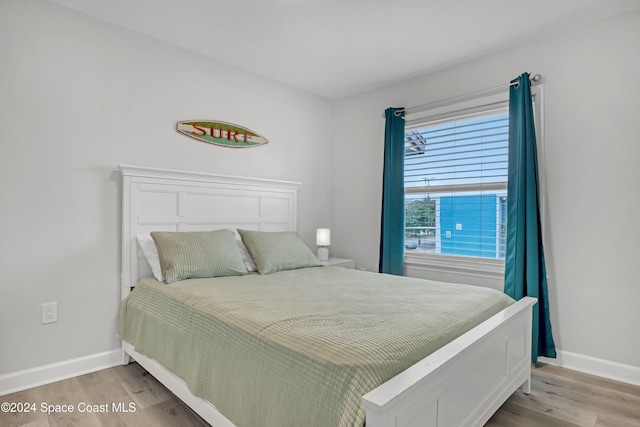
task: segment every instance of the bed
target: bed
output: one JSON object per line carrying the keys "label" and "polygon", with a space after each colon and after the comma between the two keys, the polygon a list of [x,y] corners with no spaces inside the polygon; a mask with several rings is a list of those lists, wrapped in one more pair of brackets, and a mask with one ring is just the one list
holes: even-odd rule
{"label": "bed", "polygon": [[[463,285],[448,285],[337,268],[309,266],[301,269],[209,279],[178,280],[168,286],[151,277],[152,272],[136,238],[155,232],[201,232],[215,230],[253,230],[257,232],[289,232],[297,230],[297,196],[300,183],[244,178],[127,166],[121,166],[123,190],[122,223],[123,230],[121,295],[124,301],[122,313],[139,311],[137,319],[119,329],[123,342],[123,364],[133,358],[213,426],[248,425],[257,425],[253,413],[261,414],[261,425],[301,425],[362,425],[366,417],[366,426],[482,425],[520,385],[526,393],[530,388],[530,344],[531,308],[536,299],[527,298],[513,303],[502,295]],[[465,314],[483,298],[493,300],[472,319],[456,315],[457,325],[450,326],[432,319],[434,327],[422,332],[392,322],[404,320],[414,324],[423,313],[412,312],[410,302],[426,291],[449,295],[454,287],[464,301],[455,310]],[[224,320],[226,329],[203,327],[209,335],[197,345],[192,340],[193,317],[206,318],[209,324]],[[408,352],[399,357],[385,353],[386,341],[395,335],[399,343],[412,343]],[[207,361],[193,374],[183,369],[210,354],[227,361],[224,370]],[[347,341],[348,333],[333,327],[347,320],[356,318],[355,338],[364,337],[370,332],[372,339]],[[173,318],[173,306],[191,307],[191,317],[180,324],[179,316]],[[382,321],[378,316],[383,302],[397,309],[390,319]],[[158,335],[145,336],[150,319],[156,319],[164,330]],[[302,330],[302,344],[290,344],[284,340]],[[155,305],[160,314],[144,306],[145,301],[164,301]],[[307,408],[301,397],[306,394],[317,399]],[[328,365],[335,376],[319,371],[320,365]],[[268,298],[261,290],[271,288],[276,296]],[[324,389],[314,389],[311,384],[332,383]],[[236,347],[235,353],[226,354],[218,349]],[[157,346],[163,333],[172,338]],[[344,395],[331,391],[341,387],[347,389]],[[347,300],[345,307],[330,301]],[[203,306],[210,307],[211,313],[204,315]],[[267,383],[254,383],[259,376]],[[323,335],[315,335],[316,329],[323,329]],[[290,375],[292,383],[281,380]],[[356,299],[346,300],[349,292]],[[371,329],[376,322],[382,329]]]}

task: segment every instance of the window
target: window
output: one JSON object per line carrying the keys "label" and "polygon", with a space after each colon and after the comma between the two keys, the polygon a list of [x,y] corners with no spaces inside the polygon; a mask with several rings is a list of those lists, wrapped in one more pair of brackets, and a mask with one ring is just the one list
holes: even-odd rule
{"label": "window", "polygon": [[[405,263],[413,267],[501,277],[503,273],[506,247],[507,190],[508,168],[508,92],[499,89],[482,97],[473,95],[430,105],[429,109],[405,115]],[[542,85],[534,85],[532,91],[539,158],[543,160],[544,134],[542,104]],[[540,162],[540,182],[542,195],[545,187],[544,173]]]}
{"label": "window", "polygon": [[405,250],[420,253],[428,253],[500,259],[504,259],[507,179],[508,165],[508,106],[500,104],[474,112],[459,112],[443,118],[407,123],[405,133]]}

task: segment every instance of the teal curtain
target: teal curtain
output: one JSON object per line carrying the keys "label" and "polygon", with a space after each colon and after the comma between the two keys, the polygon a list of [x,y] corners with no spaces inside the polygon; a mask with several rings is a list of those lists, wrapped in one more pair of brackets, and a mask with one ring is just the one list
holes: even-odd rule
{"label": "teal curtain", "polygon": [[538,165],[532,100],[529,75],[525,73],[511,82],[509,101],[509,143],[508,166],[507,238],[504,293],[517,300],[528,295],[539,299],[533,309],[532,348],[532,361],[536,362],[538,356],[557,357],[549,317],[549,303],[540,216]]}
{"label": "teal curtain", "polygon": [[379,272],[397,275],[404,275],[404,125],[404,108],[387,108],[385,112],[386,123],[385,128],[384,158],[382,211]]}

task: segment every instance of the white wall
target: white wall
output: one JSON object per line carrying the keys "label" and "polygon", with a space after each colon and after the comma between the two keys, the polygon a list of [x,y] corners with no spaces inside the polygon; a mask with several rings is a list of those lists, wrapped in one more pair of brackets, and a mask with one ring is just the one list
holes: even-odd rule
{"label": "white wall", "polygon": [[546,139],[542,161],[547,189],[545,197],[547,226],[545,231],[553,330],[557,345],[565,357],[586,363],[593,358],[611,367],[619,363],[640,382],[640,320],[640,282],[637,263],[640,253],[637,213],[640,209],[638,160],[640,156],[640,142],[637,124],[640,117],[640,90],[635,80],[640,64],[640,12],[632,13],[559,35],[547,36],[540,34],[538,40],[476,60],[454,66],[380,90],[338,102],[335,114],[335,181],[341,184],[335,188],[335,223],[332,244],[335,253],[356,259],[358,266],[377,271],[383,151],[384,120],[381,115],[387,106],[416,106],[505,84],[524,71],[544,75]]}
{"label": "white wall", "polygon": [[[332,103],[130,31],[104,23],[49,2],[26,0],[1,0],[0,9],[0,375],[120,348],[115,334],[119,296],[120,246],[120,179],[116,169],[119,163],[298,181],[303,183],[299,199],[299,231],[309,246],[315,249],[314,230],[319,225],[331,225],[333,210],[333,182],[330,173],[332,160]],[[271,140],[268,145],[248,149],[228,149],[200,143],[175,132],[175,121],[187,119],[216,119],[244,125]],[[41,325],[41,303],[58,301],[59,322]]]}

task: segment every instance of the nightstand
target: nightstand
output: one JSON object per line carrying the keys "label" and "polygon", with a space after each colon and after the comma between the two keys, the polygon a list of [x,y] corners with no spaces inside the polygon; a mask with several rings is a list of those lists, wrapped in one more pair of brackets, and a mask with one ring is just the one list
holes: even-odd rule
{"label": "nightstand", "polygon": [[355,269],[355,261],[350,259],[334,258],[332,257],[328,259],[330,260],[325,261],[321,261],[321,264],[325,266],[332,266],[345,268],[350,269]]}

